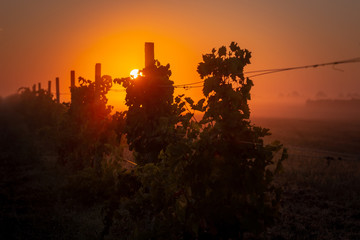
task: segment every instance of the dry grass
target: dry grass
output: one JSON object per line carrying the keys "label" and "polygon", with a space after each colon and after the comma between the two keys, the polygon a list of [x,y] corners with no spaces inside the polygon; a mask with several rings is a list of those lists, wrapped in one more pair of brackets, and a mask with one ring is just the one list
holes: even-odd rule
{"label": "dry grass", "polygon": [[316,161],[305,160],[299,163],[290,160],[285,165],[285,171],[278,180],[284,188],[281,211],[282,215],[278,225],[270,230],[269,239],[360,239],[360,162],[356,161],[336,161],[328,165],[325,159],[319,159]]}
{"label": "dry grass", "polygon": [[[336,122],[316,123],[312,122],[308,124],[300,121],[301,124],[295,124],[289,120],[290,126],[283,123],[275,123],[284,126],[280,129],[287,129],[287,133],[283,132],[276,132],[276,127],[272,129],[275,135],[284,138],[289,150],[289,159],[284,162],[284,172],[276,180],[283,188],[281,215],[278,224],[268,231],[267,239],[360,239],[360,158],[359,149],[354,146],[359,137],[354,134],[360,131],[360,124],[346,125],[329,133],[329,129],[339,126]],[[352,138],[344,138],[344,133]],[[313,136],[311,132],[319,135]]]}

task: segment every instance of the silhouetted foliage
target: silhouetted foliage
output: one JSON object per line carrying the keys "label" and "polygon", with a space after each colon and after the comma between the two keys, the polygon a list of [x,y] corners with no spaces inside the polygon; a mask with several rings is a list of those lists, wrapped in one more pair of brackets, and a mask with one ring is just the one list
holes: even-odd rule
{"label": "silhouetted foliage", "polygon": [[[272,224],[278,215],[280,189],[273,184],[273,178],[281,170],[281,162],[287,157],[286,150],[275,160],[275,153],[283,150],[280,143],[265,145],[262,138],[269,135],[269,130],[254,126],[249,119],[250,113],[248,103],[253,82],[243,74],[245,66],[250,63],[251,53],[238,47],[235,42],[228,47],[222,47],[202,56],[203,60],[198,66],[198,72],[204,81],[203,92],[204,98],[196,103],[190,98],[183,95],[173,98],[174,88],[169,65],[163,66],[158,62],[142,70],[143,75],[135,79],[125,78],[113,80],[126,88],[126,103],[128,111],[111,115],[112,108],[107,105],[106,95],[112,84],[111,76],[104,76],[94,82],[79,77],[80,86],[72,88],[72,101],[70,105],[55,103],[45,91],[32,92],[27,88],[11,99],[0,100],[1,114],[0,122],[3,132],[0,139],[2,147],[12,149],[1,153],[1,159],[17,158],[22,155],[10,157],[12,151],[21,149],[20,153],[36,155],[36,142],[52,138],[58,154],[59,162],[75,171],[69,171],[61,189],[66,202],[88,207],[98,204],[102,206],[104,228],[99,235],[103,239],[114,225],[123,239],[242,239],[245,233],[257,238]],[[126,138],[138,165],[126,170],[122,165],[124,147],[120,142]],[[198,123],[189,109],[203,113],[202,119]],[[7,128],[11,121],[17,123],[16,128]],[[3,117],[9,112],[11,117]],[[14,101],[7,105],[3,103]]]}
{"label": "silhouetted foliage", "polygon": [[[263,141],[264,136],[269,135],[269,130],[253,125],[249,119],[250,111],[248,103],[253,82],[242,74],[250,59],[251,53],[233,43],[228,47],[221,47],[203,56],[203,60],[198,66],[198,71],[204,82],[204,98],[197,102],[183,95],[173,98],[173,82],[169,80],[171,74],[169,66],[162,66],[158,63],[143,70],[144,77],[137,79],[121,79],[115,80],[126,88],[129,111],[112,113],[107,103],[106,94],[111,86],[111,77],[103,76],[97,85],[91,81],[80,78],[80,86],[72,90],[72,104],[57,104],[45,90],[33,91],[24,87],[15,95],[0,99],[0,223],[0,239],[100,239],[104,238],[117,239],[261,239],[317,238],[324,235],[327,239],[338,239],[340,235],[350,239],[359,239],[359,166],[357,152],[358,122],[332,122],[296,120],[271,120],[271,128],[286,133],[290,143],[319,148],[328,150],[327,155],[314,154],[317,150],[311,149],[305,153],[300,147],[291,162],[286,162],[288,171],[275,181],[285,187],[282,199],[282,216],[276,225],[264,232],[277,219],[281,189],[272,181],[281,169],[281,162],[287,157],[286,150],[277,142],[267,145]],[[124,166],[124,153],[126,137],[136,155],[137,166]],[[202,112],[202,118],[198,123],[193,116],[193,110]],[[53,165],[57,156],[66,167]],[[329,140],[329,135],[339,140],[335,143]],[[341,130],[328,132],[336,126]],[[311,141],[303,136],[312,136]],[[302,126],[304,131],[299,135]]]}
{"label": "silhouetted foliage", "polygon": [[43,151],[47,152],[54,151],[57,141],[58,125],[65,110],[63,106],[55,103],[52,99],[52,96],[43,90],[34,92],[27,88],[20,88],[18,94],[16,94],[4,99],[1,103],[0,130],[1,133],[0,138],[2,152],[4,157],[6,156],[16,160],[36,159],[38,156],[37,152]]}
{"label": "silhouetted foliage", "polygon": [[125,131],[130,149],[136,151],[136,161],[141,164],[149,163],[158,161],[158,155],[172,140],[174,130],[174,126],[176,122],[175,113],[175,107],[173,103],[173,94],[174,90],[173,83],[169,78],[171,76],[170,65],[162,66],[157,60],[154,65],[149,66],[142,70],[143,76],[139,76],[135,79],[129,78],[131,77],[113,80],[126,88],[126,104],[128,107],[126,114],[126,122]]}
{"label": "silhouetted foliage", "polygon": [[87,79],[79,78],[80,87],[72,87],[72,101],[69,109],[62,123],[62,129],[61,144],[59,150],[59,160],[64,164],[70,164],[75,169],[82,169],[85,167],[100,167],[104,154],[109,153],[110,150],[107,144],[111,143],[115,144],[116,139],[116,135],[112,127],[114,124],[112,123],[113,119],[110,114],[111,112],[111,107],[107,105],[106,93],[110,90],[112,83],[112,79],[108,76],[104,76],[95,83]]}
{"label": "silhouetted foliage", "polygon": [[[187,225],[188,231],[195,238],[199,236],[206,236],[218,239],[239,239],[244,232],[260,233],[273,223],[279,202],[279,190],[271,184],[274,175],[279,170],[281,162],[286,158],[286,150],[276,164],[274,172],[268,167],[274,164],[274,154],[282,148],[280,144],[264,145],[262,138],[269,134],[268,129],[264,129],[251,125],[249,120],[250,114],[248,103],[250,99],[250,91],[253,84],[250,79],[244,78],[243,71],[244,67],[249,64],[251,55],[249,51],[240,49],[235,43],[231,43],[229,51],[226,47],[222,47],[209,54],[203,55],[203,61],[198,66],[198,72],[204,80],[203,92],[206,100],[200,100],[196,106],[190,99],[185,99],[193,108],[204,111],[204,116],[200,122],[202,126],[192,146],[183,159],[178,159],[172,168],[181,166],[182,171],[177,178],[183,190],[179,197],[178,203],[183,209],[182,222]],[[165,159],[172,159],[179,156],[179,153],[169,148]],[[171,147],[181,151],[175,145]]]}
{"label": "silhouetted foliage", "polygon": [[96,204],[102,204],[111,200],[114,196],[118,196],[118,186],[126,184],[119,181],[123,174],[123,169],[121,165],[124,146],[121,145],[123,130],[125,126],[125,113],[117,112],[111,115],[112,107],[107,105],[107,99],[106,95],[112,86],[112,80],[110,76],[103,76],[95,82],[79,78],[80,86],[71,88],[72,97],[72,101],[68,110],[64,115],[61,125],[62,131],[58,154],[60,162],[74,171],[67,177],[66,182],[62,189],[62,197],[72,204],[90,207]]}
{"label": "silhouetted foliage", "polygon": [[[166,141],[157,161],[142,162],[141,166],[136,168],[135,174],[141,186],[132,199],[119,203],[118,216],[122,225],[121,230],[128,239],[241,239],[246,232],[259,235],[276,219],[281,190],[272,185],[273,176],[281,169],[281,163],[287,156],[285,150],[279,160],[275,161],[274,154],[282,149],[281,144],[264,145],[262,138],[269,134],[268,130],[253,126],[249,119],[250,114],[248,103],[252,81],[243,77],[243,69],[250,61],[250,52],[239,48],[236,43],[231,43],[229,53],[225,46],[203,56],[203,60],[198,67],[199,75],[205,79],[203,91],[205,98],[196,103],[190,98],[182,96],[176,97],[173,105],[173,114],[156,116],[164,118],[165,126],[173,133],[171,141]],[[131,141],[142,139],[137,143],[145,143],[153,136],[154,130],[163,127],[159,125],[149,128],[144,118],[143,99],[145,94],[141,84],[129,79],[123,82],[128,89],[127,104],[138,111],[133,111],[132,121],[126,122],[139,132],[130,137],[129,144],[135,144]],[[199,122],[193,121],[191,113],[185,113],[187,104],[193,109],[204,112],[203,119]],[[146,91],[152,91],[154,84],[147,86]],[[172,117],[176,117],[176,122],[171,121]],[[148,152],[138,152],[139,156]],[[142,148],[134,147],[135,151]],[[149,110],[157,106],[152,105]]]}

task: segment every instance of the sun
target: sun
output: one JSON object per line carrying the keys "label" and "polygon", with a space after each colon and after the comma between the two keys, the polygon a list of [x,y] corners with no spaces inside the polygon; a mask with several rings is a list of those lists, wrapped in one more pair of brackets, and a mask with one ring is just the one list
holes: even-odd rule
{"label": "sun", "polygon": [[142,74],[139,69],[134,69],[130,72],[130,76],[132,79],[136,79],[138,76],[142,76]]}

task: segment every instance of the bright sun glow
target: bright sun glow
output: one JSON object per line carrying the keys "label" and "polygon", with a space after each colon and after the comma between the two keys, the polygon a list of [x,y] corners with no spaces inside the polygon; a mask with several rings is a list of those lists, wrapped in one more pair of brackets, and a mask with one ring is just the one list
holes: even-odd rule
{"label": "bright sun glow", "polygon": [[133,69],[130,73],[130,77],[133,79],[135,79],[139,76],[142,76],[142,73],[138,70],[140,69]]}

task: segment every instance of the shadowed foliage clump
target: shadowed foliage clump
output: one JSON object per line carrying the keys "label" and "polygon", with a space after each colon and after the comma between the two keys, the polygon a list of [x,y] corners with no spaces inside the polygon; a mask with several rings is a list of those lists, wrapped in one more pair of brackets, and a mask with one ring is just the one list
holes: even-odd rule
{"label": "shadowed foliage clump", "polygon": [[[174,89],[169,65],[164,66],[157,62],[145,68],[137,79],[125,78],[114,80],[126,88],[126,103],[128,111],[111,115],[111,107],[107,106],[106,95],[112,84],[111,76],[103,76],[94,82],[80,78],[80,86],[72,88],[71,105],[55,103],[44,91],[31,92],[27,88],[13,99],[16,110],[6,109],[6,105],[1,105],[1,109],[13,115],[0,119],[4,135],[0,140],[12,151],[2,151],[1,159],[9,160],[22,158],[22,153],[36,156],[37,145],[45,146],[46,138],[54,137],[53,145],[58,146],[57,153],[60,162],[68,168],[60,184],[55,185],[63,197],[54,194],[51,199],[59,204],[56,199],[62,199],[64,210],[69,203],[73,209],[102,208],[104,228],[95,234],[102,239],[109,234],[117,234],[123,239],[237,239],[260,237],[278,216],[280,189],[273,184],[274,176],[281,170],[281,163],[288,155],[279,143],[265,144],[263,139],[270,132],[251,123],[248,103],[253,82],[243,74],[245,66],[250,63],[251,53],[232,42],[229,47],[222,47],[202,56],[203,60],[198,66],[198,73],[204,81],[203,92],[204,98],[196,102],[184,95],[173,98]],[[130,150],[134,150],[136,165],[124,169],[122,162],[124,155],[123,135],[127,139]],[[6,128],[12,118],[18,123],[17,128]],[[195,120],[193,111],[199,111],[203,117],[199,122]],[[5,142],[10,137],[17,138],[16,144],[10,145]],[[11,152],[19,149],[20,156]],[[274,155],[282,150],[282,154]]]}
{"label": "shadowed foliage clump", "polygon": [[[147,159],[133,172],[140,183],[139,189],[124,202],[120,202],[117,216],[122,225],[120,229],[128,239],[242,239],[246,232],[259,236],[272,224],[277,216],[281,191],[272,184],[274,175],[278,173],[281,167],[281,163],[287,156],[285,149],[279,159],[274,159],[274,154],[283,148],[279,143],[265,145],[262,138],[270,134],[268,130],[252,125],[249,119],[250,113],[248,102],[253,81],[243,76],[243,68],[250,63],[251,52],[239,48],[236,43],[232,43],[229,49],[222,47],[203,56],[203,60],[198,67],[198,71],[204,82],[203,91],[205,98],[196,103],[192,99],[181,96],[176,97],[174,103],[170,100],[172,92],[165,88],[160,92],[153,95],[154,83],[143,88],[143,81],[138,83],[129,79],[121,81],[127,89],[127,103],[129,107],[127,118],[129,143],[139,156]],[[201,122],[192,121],[193,114],[185,112],[188,107],[204,113]],[[162,148],[156,148],[152,155],[147,154],[152,145],[145,145],[150,142],[156,146],[156,139],[162,139]],[[151,99],[160,95],[161,102],[155,104],[156,100],[152,100],[152,108],[146,108],[147,97]],[[159,117],[163,122],[149,122]],[[164,132],[154,132],[154,128],[159,130],[164,126]],[[168,110],[168,114],[161,110],[164,106]],[[166,96],[167,102],[161,97]],[[176,122],[172,121],[175,116]]]}
{"label": "shadowed foliage clump", "polygon": [[126,104],[129,108],[126,112],[126,123],[125,130],[130,150],[135,150],[137,163],[142,164],[152,162],[156,162],[160,151],[165,148],[173,140],[176,108],[173,102],[173,93],[174,91],[173,82],[169,79],[171,75],[170,65],[163,66],[157,60],[154,65],[151,65],[143,69],[142,74],[135,79],[129,78],[131,77],[113,80],[126,88]]}
{"label": "shadowed foliage clump", "polygon": [[62,125],[61,143],[59,147],[59,161],[64,165],[68,164],[75,169],[79,170],[88,167],[95,167],[99,168],[104,154],[109,153],[109,149],[107,144],[115,143],[116,137],[112,127],[115,127],[111,115],[111,107],[107,105],[106,93],[110,90],[112,83],[112,79],[108,76],[102,76],[96,83],[79,77],[80,87],[72,87],[72,101],[66,114],[64,114]]}
{"label": "shadowed foliage clump", "polygon": [[106,104],[108,100],[106,96],[112,85],[112,80],[110,76],[105,75],[95,81],[87,80],[80,77],[79,80],[80,86],[71,88],[71,103],[63,117],[61,124],[62,131],[59,136],[60,142],[58,149],[58,161],[69,170],[70,170],[62,190],[62,196],[64,200],[75,205],[80,205],[88,207],[104,203],[114,195],[116,191],[117,178],[118,172],[122,171],[121,163],[123,146],[121,146],[121,137],[123,133],[124,123],[124,113],[117,112],[111,115],[112,107]]}
{"label": "shadowed foliage clump", "polygon": [[36,91],[32,91],[28,88],[20,88],[18,94],[13,95],[3,100],[0,104],[0,127],[1,132],[0,137],[2,157],[9,158],[15,160],[27,161],[29,159],[35,160],[38,156],[39,151],[43,151],[47,153],[50,151],[54,151],[58,141],[56,137],[59,131],[58,126],[65,109],[62,105],[56,103],[52,100],[52,96],[43,90]]}

